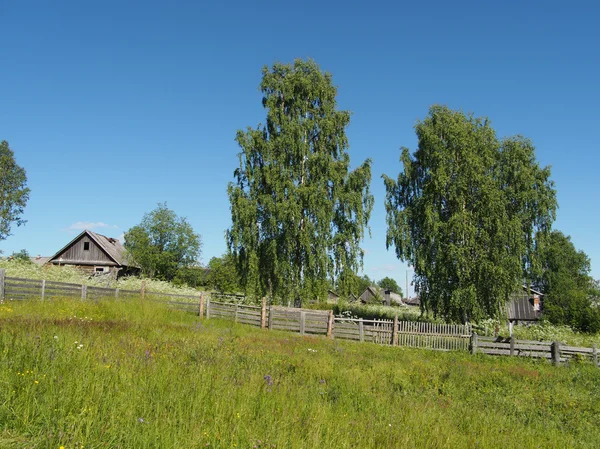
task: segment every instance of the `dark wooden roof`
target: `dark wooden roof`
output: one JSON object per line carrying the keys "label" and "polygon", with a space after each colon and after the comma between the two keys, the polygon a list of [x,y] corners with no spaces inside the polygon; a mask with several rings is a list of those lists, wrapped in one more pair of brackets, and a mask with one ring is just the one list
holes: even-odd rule
{"label": "dark wooden roof", "polygon": [[540,292],[524,285],[521,291],[512,295],[506,307],[507,315],[509,321],[536,321],[540,319],[542,311],[541,310],[541,299],[543,294]]}

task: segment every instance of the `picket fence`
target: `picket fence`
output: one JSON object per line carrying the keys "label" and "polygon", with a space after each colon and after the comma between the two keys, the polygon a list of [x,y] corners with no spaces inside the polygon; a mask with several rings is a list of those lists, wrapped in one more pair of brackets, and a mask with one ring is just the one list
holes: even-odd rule
{"label": "picket fence", "polygon": [[[263,299],[261,306],[241,304],[238,295],[224,295],[201,293],[194,295],[163,293],[147,291],[143,282],[141,290],[121,290],[117,288],[105,288],[51,281],[6,277],[4,269],[0,269],[0,301],[38,298],[44,300],[67,297],[96,300],[109,297],[122,299],[137,298],[164,303],[171,307],[192,312],[206,319],[216,318],[231,319],[236,322],[268,329],[296,332],[302,335],[323,335],[332,338],[387,345],[447,351],[470,351],[473,355],[478,353],[501,356],[516,356],[549,359],[555,364],[573,361],[588,360],[599,366],[597,347],[590,348],[574,347],[555,342],[519,340],[509,338],[481,336],[474,333],[469,325],[431,323],[393,320],[334,317],[332,311],[325,311],[271,306]],[[212,298],[239,301],[234,303],[216,301]]]}

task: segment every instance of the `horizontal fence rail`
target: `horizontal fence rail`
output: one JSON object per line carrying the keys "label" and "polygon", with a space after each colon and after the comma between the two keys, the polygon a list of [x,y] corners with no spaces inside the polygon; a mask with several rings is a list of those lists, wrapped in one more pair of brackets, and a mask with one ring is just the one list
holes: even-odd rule
{"label": "horizontal fence rail", "polygon": [[447,351],[468,351],[490,355],[538,358],[550,360],[555,364],[572,361],[590,361],[599,366],[598,349],[569,346],[557,342],[521,340],[509,338],[480,336],[472,332],[470,325],[446,324],[395,320],[334,317],[331,311],[268,306],[264,297],[261,306],[242,304],[243,296],[200,292],[196,295],[163,293],[146,291],[144,281],[141,290],[129,290],[91,286],[53,281],[6,277],[4,269],[0,269],[0,300],[25,300],[35,298],[46,300],[68,297],[92,300],[107,298],[128,299],[141,297],[145,300],[165,304],[173,308],[195,313],[207,319],[214,318],[229,319],[239,323],[270,329],[294,332],[304,335],[325,335],[330,338],[349,340],[386,345]]}

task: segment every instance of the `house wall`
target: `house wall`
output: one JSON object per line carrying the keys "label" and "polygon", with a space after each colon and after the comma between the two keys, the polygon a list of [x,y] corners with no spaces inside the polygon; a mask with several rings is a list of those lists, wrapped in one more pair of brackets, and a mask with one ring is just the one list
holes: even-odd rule
{"label": "house wall", "polygon": [[[55,263],[62,257],[64,264],[73,264],[73,262],[78,262],[75,264],[88,264],[104,266],[112,266],[116,265],[86,234],[77,241],[62,253],[53,259]],[[89,242],[89,250],[84,250],[85,242]]]}

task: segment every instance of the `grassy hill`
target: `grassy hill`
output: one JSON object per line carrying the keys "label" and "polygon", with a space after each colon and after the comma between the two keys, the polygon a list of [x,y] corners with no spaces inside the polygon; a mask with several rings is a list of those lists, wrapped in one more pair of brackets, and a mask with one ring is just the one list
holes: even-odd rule
{"label": "grassy hill", "polygon": [[600,439],[597,418],[600,413],[600,370],[589,364],[554,367],[547,362],[412,350],[307,337],[253,328],[217,320],[199,321],[198,317],[140,301],[99,303],[75,301],[43,302],[0,303],[0,447],[7,448],[288,448],[532,448],[599,447]]}

